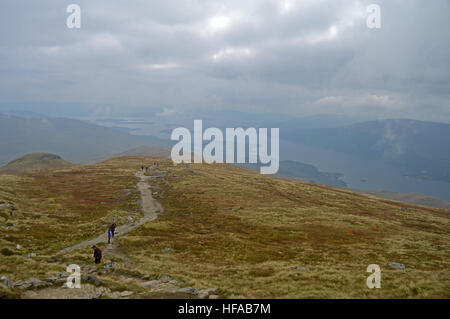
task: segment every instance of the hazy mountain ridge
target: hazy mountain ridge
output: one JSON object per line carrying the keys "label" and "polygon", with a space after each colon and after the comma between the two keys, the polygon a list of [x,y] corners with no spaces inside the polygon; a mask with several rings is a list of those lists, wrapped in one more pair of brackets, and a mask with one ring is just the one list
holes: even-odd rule
{"label": "hazy mountain ridge", "polygon": [[0,114],[0,135],[7,138],[0,139],[0,164],[5,164],[10,161],[25,154],[36,152],[43,152],[56,153],[70,161],[75,162],[91,158],[106,156],[110,156],[116,153],[135,147],[151,143],[153,144],[151,137],[141,137],[128,134],[112,129],[94,125],[77,120],[62,118],[27,118],[11,115],[4,115]]}
{"label": "hazy mountain ridge", "polygon": [[313,128],[309,129],[293,128],[281,131],[282,138],[292,141],[354,155],[365,159],[380,160],[403,168],[410,172],[410,176],[450,182],[450,124],[439,123],[402,119],[391,119],[359,123],[335,128]]}

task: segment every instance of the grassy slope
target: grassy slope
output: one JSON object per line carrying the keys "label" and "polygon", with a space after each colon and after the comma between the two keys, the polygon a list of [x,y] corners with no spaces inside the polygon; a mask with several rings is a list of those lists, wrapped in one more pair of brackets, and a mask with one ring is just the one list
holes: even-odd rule
{"label": "grassy slope", "polygon": [[10,162],[6,165],[0,168],[0,173],[7,174],[12,174],[21,173],[33,170],[53,168],[61,168],[71,166],[72,164],[66,161],[57,155],[52,154],[48,153],[34,153],[32,154],[27,154],[17,159]]}
{"label": "grassy slope", "polygon": [[[92,237],[106,230],[106,226],[114,219],[120,224],[124,222],[128,216],[137,216],[140,209],[138,203],[139,195],[135,188],[134,167],[128,169],[125,164],[121,169],[103,163],[103,165],[79,166],[54,170],[39,170],[20,175],[0,175],[0,202],[14,203],[17,209],[13,217],[9,216],[9,209],[0,207],[0,249],[6,248],[14,252],[13,256],[4,256],[0,254],[0,274],[5,275],[11,279],[25,279],[32,276],[42,276],[54,270],[56,266],[47,262],[48,258],[53,257],[56,251],[67,246]],[[27,254],[33,252],[39,256],[33,259],[25,258]],[[17,244],[23,247],[19,250],[14,249]],[[66,270],[61,265],[59,271]],[[9,226],[9,230],[4,229]]]}
{"label": "grassy slope", "polygon": [[[264,177],[256,173],[225,165],[189,165],[173,166],[170,160],[160,160],[159,170],[168,170],[167,179],[154,181],[156,196],[163,204],[166,212],[156,221],[146,224],[116,241],[132,263],[126,266],[132,271],[150,274],[168,274],[199,288],[218,286],[225,297],[292,298],[326,297],[335,298],[361,297],[366,298],[450,297],[450,216],[448,211],[421,207],[385,200],[330,187]],[[58,170],[33,172],[23,176],[0,175],[0,202],[14,202],[19,209],[15,217],[9,219],[6,209],[0,210],[0,227],[15,223],[15,231],[0,232],[0,249],[6,247],[16,252],[14,256],[0,256],[0,274],[15,278],[27,278],[32,275],[40,275],[62,266],[49,263],[48,259],[59,249],[104,231],[106,224],[115,218],[121,223],[137,209],[134,172],[143,164],[149,166],[155,159],[139,157],[115,158],[96,165],[80,166]],[[367,265],[375,263],[382,267],[382,289],[370,290],[365,286]],[[64,257],[63,262],[88,262],[92,251],[84,249]],[[391,261],[403,263],[407,267],[406,271],[391,269],[386,264]],[[310,271],[297,271],[292,268],[298,265],[309,267]],[[34,259],[28,259],[23,256],[32,251],[39,255]],[[162,250],[169,247],[175,248],[172,252],[163,254]],[[20,243],[24,248],[18,251],[13,248]]]}

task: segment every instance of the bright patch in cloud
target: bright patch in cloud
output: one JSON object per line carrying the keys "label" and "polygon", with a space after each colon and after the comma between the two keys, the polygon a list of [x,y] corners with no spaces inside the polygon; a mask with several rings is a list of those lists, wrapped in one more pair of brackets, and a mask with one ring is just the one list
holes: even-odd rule
{"label": "bright patch in cloud", "polygon": [[332,40],[338,36],[340,32],[340,28],[335,25],[333,25],[329,27],[329,29],[323,32],[309,35],[305,37],[300,39],[300,41],[305,41],[310,44],[316,44],[321,42],[328,41]]}
{"label": "bright patch in cloud", "polygon": [[247,57],[253,54],[252,50],[248,48],[228,48],[221,50],[214,54],[213,56],[213,60],[217,61],[229,58],[238,58]]}
{"label": "bright patch in cloud", "polygon": [[101,49],[108,50],[119,50],[123,48],[119,39],[113,35],[109,33],[100,33],[92,36],[90,40],[90,43],[93,48],[101,50]]}
{"label": "bright patch in cloud", "polygon": [[209,27],[212,31],[216,31],[223,30],[229,27],[231,22],[231,20],[229,17],[223,16],[214,16],[216,17],[212,17],[209,21]]}
{"label": "bright patch in cloud", "polygon": [[338,29],[337,27],[333,25],[333,26],[330,27],[329,31],[329,35],[331,38],[335,37],[338,33]]}
{"label": "bright patch in cloud", "polygon": [[293,7],[293,3],[292,0],[285,0],[281,2],[281,11],[282,13],[286,13],[290,11],[291,11],[292,7]]}
{"label": "bright patch in cloud", "polygon": [[161,70],[172,69],[180,67],[180,65],[175,63],[167,63],[165,64],[150,64],[142,65],[141,67],[142,69],[153,70]]}

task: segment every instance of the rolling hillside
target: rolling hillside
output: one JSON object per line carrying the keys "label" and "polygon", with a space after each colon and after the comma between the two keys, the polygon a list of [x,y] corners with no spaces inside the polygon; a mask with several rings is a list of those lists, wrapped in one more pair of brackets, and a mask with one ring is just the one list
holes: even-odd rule
{"label": "rolling hillside", "polygon": [[[85,277],[83,293],[108,298],[157,298],[180,297],[199,298],[204,289],[214,287],[215,294],[226,298],[450,298],[450,214],[448,210],[420,207],[321,185],[271,178],[231,165],[213,165],[185,164],[174,166],[170,160],[138,156],[111,158],[102,163],[42,171],[35,171],[22,175],[0,175],[0,227],[6,231],[0,232],[0,275],[17,284],[11,288],[0,282],[0,292],[10,296],[33,298],[59,296],[70,293],[61,288],[60,274],[70,263],[80,264]],[[103,264],[97,267],[93,265],[92,250],[88,247],[57,254],[62,249],[103,234],[110,223],[116,222],[118,226],[131,225],[141,218],[136,174],[142,165],[151,167],[146,174],[154,197],[164,208],[157,219],[139,226],[125,234],[118,234],[111,245],[99,243],[104,252]],[[367,289],[366,284],[368,264],[379,264],[382,270],[382,289]],[[44,284],[28,288],[20,281],[31,277],[38,278]],[[10,217],[7,205],[14,204],[18,211]],[[404,264],[405,270],[389,267],[392,262]],[[183,289],[170,290],[175,284]]]}
{"label": "rolling hillside", "polygon": [[61,168],[70,166],[74,165],[66,161],[59,156],[54,154],[46,153],[35,153],[31,154],[28,154],[21,157],[10,162],[6,165],[0,168],[0,174],[3,173],[11,174],[16,173],[21,173],[39,169]]}

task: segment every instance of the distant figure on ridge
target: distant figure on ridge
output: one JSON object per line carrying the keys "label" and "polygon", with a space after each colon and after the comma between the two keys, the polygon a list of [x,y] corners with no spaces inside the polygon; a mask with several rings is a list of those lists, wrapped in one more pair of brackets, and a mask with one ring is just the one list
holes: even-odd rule
{"label": "distant figure on ridge", "polygon": [[108,236],[108,244],[112,243],[111,242],[111,239],[112,235],[111,228],[108,228],[107,234]]}
{"label": "distant figure on ridge", "polygon": [[101,263],[102,253],[101,249],[97,247],[94,244],[92,247],[94,250],[94,254],[95,264],[97,264]]}

